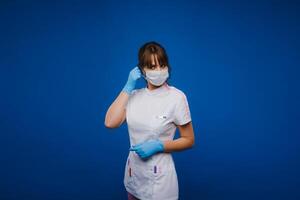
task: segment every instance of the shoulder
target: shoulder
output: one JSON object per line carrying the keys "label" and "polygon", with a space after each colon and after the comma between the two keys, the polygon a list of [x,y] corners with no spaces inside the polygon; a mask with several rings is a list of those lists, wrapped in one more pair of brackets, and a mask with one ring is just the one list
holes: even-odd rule
{"label": "shoulder", "polygon": [[172,98],[179,100],[177,101],[185,100],[186,98],[186,94],[181,90],[173,86],[167,86],[169,87]]}
{"label": "shoulder", "polygon": [[140,96],[144,93],[144,88],[139,88],[141,89],[134,89],[130,95],[129,98],[130,99],[138,98]]}
{"label": "shoulder", "polygon": [[144,93],[145,89],[146,88],[137,88],[139,89],[135,89],[133,90],[131,95],[134,96],[135,95],[139,95],[143,93]]}
{"label": "shoulder", "polygon": [[131,105],[137,103],[135,102],[139,102],[142,96],[143,92],[143,88],[139,89],[134,89],[129,96],[129,97],[126,107],[127,110],[130,109]]}

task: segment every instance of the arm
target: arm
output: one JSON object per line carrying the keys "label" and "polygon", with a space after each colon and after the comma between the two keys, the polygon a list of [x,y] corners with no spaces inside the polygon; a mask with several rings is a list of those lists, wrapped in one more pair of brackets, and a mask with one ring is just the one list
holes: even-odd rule
{"label": "arm", "polygon": [[124,121],[126,117],[126,109],[125,109],[129,99],[129,97],[134,88],[135,88],[136,82],[141,76],[141,73],[138,67],[135,67],[135,68],[131,70],[129,74],[128,79],[122,91],[111,105],[108,110],[105,117],[105,121],[104,123],[107,128],[116,128],[120,126]]}
{"label": "arm", "polygon": [[190,122],[186,124],[181,126],[178,126],[180,133],[181,137],[178,139],[171,141],[167,141],[163,142],[159,140],[155,140],[153,139],[133,146],[128,150],[132,151],[135,151],[142,159],[146,159],[151,156],[159,152],[164,152],[168,153],[170,152],[183,150],[189,148],[191,148],[194,144],[194,134],[192,124],[192,122]]}
{"label": "arm", "polygon": [[174,115],[174,124],[181,124],[188,120],[189,122],[185,124],[181,125],[177,125],[178,128],[180,133],[180,138],[179,138],[175,140],[166,141],[162,141],[158,139],[152,139],[142,143],[135,145],[130,148],[130,151],[134,151],[143,159],[147,158],[159,152],[171,153],[172,152],[177,151],[181,151],[185,149],[191,148],[194,144],[194,133],[192,124],[188,105],[185,95],[183,95],[176,109],[177,111]]}
{"label": "arm", "polygon": [[115,100],[110,106],[106,114],[105,119],[105,126],[108,128],[116,128],[120,126],[124,121],[126,116],[126,112],[125,108],[129,98],[129,96],[126,92],[122,91]]}
{"label": "arm", "polygon": [[179,151],[189,148],[191,148],[194,144],[194,133],[192,123],[193,122],[189,122],[189,123],[180,126],[180,125],[177,126],[179,130],[180,134],[180,138],[170,141],[165,141],[164,144],[164,152],[168,152]]}

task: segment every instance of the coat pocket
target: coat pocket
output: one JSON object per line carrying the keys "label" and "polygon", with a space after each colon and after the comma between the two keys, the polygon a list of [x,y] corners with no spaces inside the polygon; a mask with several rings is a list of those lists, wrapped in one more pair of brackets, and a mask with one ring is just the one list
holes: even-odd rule
{"label": "coat pocket", "polygon": [[153,177],[154,183],[153,181],[154,189],[155,199],[178,199],[178,192],[179,194],[177,175],[175,169],[175,167],[171,165],[167,167],[167,165],[155,165],[153,168]]}
{"label": "coat pocket", "polygon": [[150,171],[149,170],[146,166],[132,165],[131,166],[131,175],[133,179],[133,183],[132,183],[135,189],[136,193],[140,196],[145,198],[146,199],[151,198],[153,193],[153,182]]}
{"label": "coat pocket", "polygon": [[134,182],[132,175],[132,169],[130,161],[130,158],[128,158],[127,161],[125,168],[124,177],[124,183],[125,187],[129,188],[130,189],[134,189],[133,184],[133,180]]}

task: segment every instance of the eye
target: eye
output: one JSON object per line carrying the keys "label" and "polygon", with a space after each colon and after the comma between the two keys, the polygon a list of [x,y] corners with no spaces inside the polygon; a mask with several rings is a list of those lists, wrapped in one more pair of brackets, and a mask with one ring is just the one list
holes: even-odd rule
{"label": "eye", "polygon": [[151,70],[155,69],[155,66],[154,65],[151,65],[146,68],[151,69],[153,69]]}

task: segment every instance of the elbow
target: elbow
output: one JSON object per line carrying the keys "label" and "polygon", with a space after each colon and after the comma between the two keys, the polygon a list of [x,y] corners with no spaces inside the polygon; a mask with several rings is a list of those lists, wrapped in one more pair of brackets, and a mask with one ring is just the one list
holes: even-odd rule
{"label": "elbow", "polygon": [[117,128],[121,125],[114,123],[110,120],[108,120],[106,119],[104,123],[105,127],[110,129]]}
{"label": "elbow", "polygon": [[195,145],[195,141],[193,137],[191,140],[190,138],[189,147],[189,148],[193,148]]}
{"label": "elbow", "polygon": [[104,126],[107,128],[111,128],[109,129],[114,128],[114,126],[112,122],[110,121],[112,120],[108,120],[107,116],[105,117]]}
{"label": "elbow", "polygon": [[105,127],[108,128],[112,128],[111,124],[105,121],[104,124]]}
{"label": "elbow", "polygon": [[108,115],[109,114],[106,114],[104,122],[104,125],[105,127],[110,129],[115,128],[115,126],[113,122]]}
{"label": "elbow", "polygon": [[112,129],[117,127],[112,123],[108,121],[105,120],[104,124],[106,128]]}

